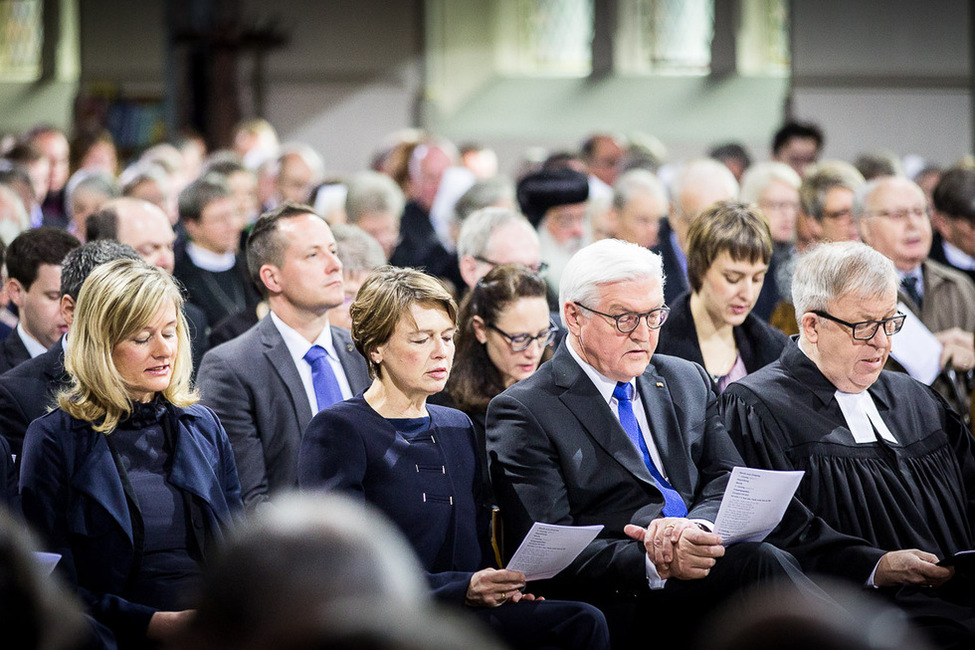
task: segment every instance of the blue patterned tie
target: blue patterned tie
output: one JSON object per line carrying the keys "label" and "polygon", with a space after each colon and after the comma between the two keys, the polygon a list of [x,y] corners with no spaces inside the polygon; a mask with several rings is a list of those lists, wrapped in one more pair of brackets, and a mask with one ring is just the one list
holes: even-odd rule
{"label": "blue patterned tie", "polygon": [[328,360],[328,353],[324,348],[314,344],[302,358],[312,367],[312,378],[317,404],[317,409],[313,409],[315,413],[332,404],[343,400],[343,396],[331,365]]}
{"label": "blue patterned tie", "polygon": [[622,426],[633,443],[641,453],[644,461],[658,488],[663,493],[665,504],[662,512],[665,517],[683,517],[687,515],[688,510],[680,495],[664,478],[655,466],[633,410],[632,403],[633,386],[628,382],[618,382],[613,394],[618,401],[619,418]]}

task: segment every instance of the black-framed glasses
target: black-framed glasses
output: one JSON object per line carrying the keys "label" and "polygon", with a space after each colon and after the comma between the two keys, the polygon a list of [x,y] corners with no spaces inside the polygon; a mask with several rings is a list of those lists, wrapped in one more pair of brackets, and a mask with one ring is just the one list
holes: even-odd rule
{"label": "black-framed glasses", "polygon": [[[534,273],[537,274],[542,274],[547,270],[549,265],[545,262],[541,262],[536,265],[523,265]],[[501,266],[502,264],[488,259],[481,256],[473,256],[475,260],[492,266],[493,267]]]}
{"label": "black-framed glasses", "polygon": [[665,321],[670,312],[670,308],[666,305],[643,313],[628,312],[618,315],[614,315],[601,312],[588,307],[578,302],[573,302],[577,306],[591,312],[614,320],[617,328],[622,333],[627,334],[633,332],[639,325],[641,319],[645,319],[649,329],[659,329]]}
{"label": "black-framed glasses", "polygon": [[892,336],[901,330],[906,319],[906,314],[899,312],[888,318],[880,320],[871,320],[852,323],[842,320],[833,316],[827,312],[813,309],[811,313],[851,328],[854,340],[870,341],[875,335],[882,324],[886,336]]}
{"label": "black-framed glasses", "polygon": [[506,339],[510,347],[513,352],[518,352],[526,350],[536,341],[540,342],[540,347],[544,348],[552,343],[558,330],[556,326],[550,324],[548,329],[534,336],[527,333],[512,335],[505,332],[493,324],[489,324],[486,326],[501,335]]}

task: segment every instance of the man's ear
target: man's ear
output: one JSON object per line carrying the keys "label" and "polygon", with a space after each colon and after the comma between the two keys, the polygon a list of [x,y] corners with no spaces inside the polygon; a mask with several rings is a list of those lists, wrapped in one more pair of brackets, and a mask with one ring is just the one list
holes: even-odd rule
{"label": "man's ear", "polygon": [[69,328],[73,321],[76,302],[70,295],[65,294],[61,297],[60,306],[60,312],[62,319]]}
{"label": "man's ear", "polygon": [[580,308],[572,302],[563,303],[562,314],[566,329],[575,336],[579,335],[581,324],[582,313]]}
{"label": "man's ear", "polygon": [[807,311],[802,317],[800,321],[800,330],[804,339],[813,344],[818,343],[818,326],[821,318]]}
{"label": "man's ear", "polygon": [[270,294],[276,294],[281,293],[281,287],[278,281],[278,269],[274,265],[268,264],[261,265],[259,272],[259,277],[267,289]]}
{"label": "man's ear", "polygon": [[19,308],[23,306],[25,289],[18,279],[10,279],[7,284],[7,292],[11,302],[12,302]]}
{"label": "man's ear", "polygon": [[477,281],[476,273],[476,269],[478,262],[471,255],[465,255],[459,259],[459,270],[462,278],[467,286],[473,288]]}

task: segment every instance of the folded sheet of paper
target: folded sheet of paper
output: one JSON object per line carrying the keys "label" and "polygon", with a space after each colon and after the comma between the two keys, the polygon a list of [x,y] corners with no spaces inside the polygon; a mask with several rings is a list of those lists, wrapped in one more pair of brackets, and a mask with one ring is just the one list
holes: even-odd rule
{"label": "folded sheet of paper", "polygon": [[581,526],[572,526],[548,524],[535,522],[523,541],[505,568],[523,572],[529,581],[551,578],[567,567],[598,534],[603,529],[603,525]]}
{"label": "folded sheet of paper", "polygon": [[923,323],[902,302],[898,304],[898,310],[906,315],[905,323],[901,331],[891,338],[892,345],[890,355],[907,371],[909,375],[927,385],[931,385],[941,372],[940,359],[943,346]]}
{"label": "folded sheet of paper", "polygon": [[735,467],[732,472],[721,503],[713,531],[720,535],[725,546],[738,542],[761,541],[776,527],[781,520],[803,476],[804,471],[777,471]]}

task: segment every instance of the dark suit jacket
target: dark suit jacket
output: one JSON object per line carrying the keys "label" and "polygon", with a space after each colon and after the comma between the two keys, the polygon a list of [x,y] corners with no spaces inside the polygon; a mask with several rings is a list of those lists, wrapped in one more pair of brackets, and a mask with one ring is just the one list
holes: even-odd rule
{"label": "dark suit jacket", "polygon": [[[133,524],[122,481],[105,435],[94,431],[87,422],[76,420],[59,408],[31,423],[25,439],[20,482],[25,519],[42,535],[50,551],[62,554],[58,569],[79,591],[95,618],[113,630],[120,639],[133,641],[143,637],[154,609],[126,600],[123,596],[135,557]],[[191,532],[196,533],[201,553],[223,540],[224,530],[232,526],[235,513],[241,509],[240,490],[229,442],[213,411],[196,404],[185,409],[170,407],[178,422],[175,445],[169,472],[169,482],[191,496],[194,506],[190,508]]]}
{"label": "dark suit jacket", "polygon": [[[480,469],[475,449],[474,430],[468,417],[458,410],[432,405],[427,406],[431,419],[430,432],[443,456],[431,473],[429,459],[425,465],[423,452],[416,453],[424,445],[413,445],[397,432],[394,426],[370,407],[361,394],[325,409],[313,418],[302,441],[299,463],[299,482],[302,488],[339,490],[370,503],[382,510],[404,533],[423,565],[435,594],[442,599],[463,602],[473,572],[490,565],[489,519],[480,503]],[[450,494],[442,493],[444,472],[452,489]]]}
{"label": "dark suit jacket", "polygon": [[[788,342],[788,337],[751,313],[742,324],[733,328],[733,335],[747,372],[751,373],[777,360],[782,350]],[[671,307],[671,312],[661,329],[657,353],[675,356],[704,365],[702,353],[689,303],[690,292],[680,297]]]}
{"label": "dark suit jacket", "polygon": [[0,373],[3,373],[32,358],[16,329],[0,344]]}
{"label": "dark suit jacket", "polygon": [[[296,367],[284,341],[269,315],[241,336],[212,349],[204,357],[196,379],[203,402],[215,410],[227,431],[235,454],[245,507],[250,510],[276,490],[292,488],[297,485],[297,461],[302,434],[312,417],[313,413]],[[347,330],[331,327],[334,346],[353,393],[362,392],[370,383],[365,362],[355,349]]]}
{"label": "dark suit jacket", "polygon": [[54,394],[67,384],[68,378],[65,372],[63,349],[61,340],[45,353],[21,364],[0,376],[0,432],[9,442],[13,453],[20,456],[25,434],[30,423],[43,415],[54,406]]}
{"label": "dark suit jacket", "polygon": [[658,245],[650,249],[661,256],[665,281],[664,286],[664,293],[665,303],[669,305],[677,300],[677,298],[690,289],[687,278],[679,262],[675,248],[671,240],[672,229],[669,224],[669,220],[665,219],[661,221],[658,237]]}
{"label": "dark suit jacket", "polygon": [[259,297],[246,273],[246,266],[242,254],[238,254],[234,265],[228,275],[233,278],[237,296],[232,296],[221,290],[213,278],[214,274],[195,265],[185,250],[177,255],[173,274],[184,288],[188,301],[203,310],[207,324],[214,325],[230,315],[240,310],[257,304]]}
{"label": "dark suit jacket", "polygon": [[975,283],[975,270],[971,269],[964,269],[956,267],[949,262],[945,253],[944,246],[944,241],[939,232],[934,231],[932,245],[929,254],[929,259],[956,270],[965,274]]}
{"label": "dark suit jacket", "polygon": [[[582,583],[607,595],[621,591],[639,593],[647,589],[644,547],[624,534],[623,527],[630,522],[644,527],[661,515],[664,501],[640,455],[607,403],[567,349],[568,341],[531,377],[520,381],[492,400],[488,409],[487,442],[495,491],[504,521],[506,551],[515,549],[534,521],[576,525],[604,524],[604,530],[556,580],[576,587]],[[689,507],[688,518],[714,521],[731,469],[743,462],[719,420],[711,380],[700,366],[675,358],[656,354],[637,384],[655,442],[671,483]]]}

